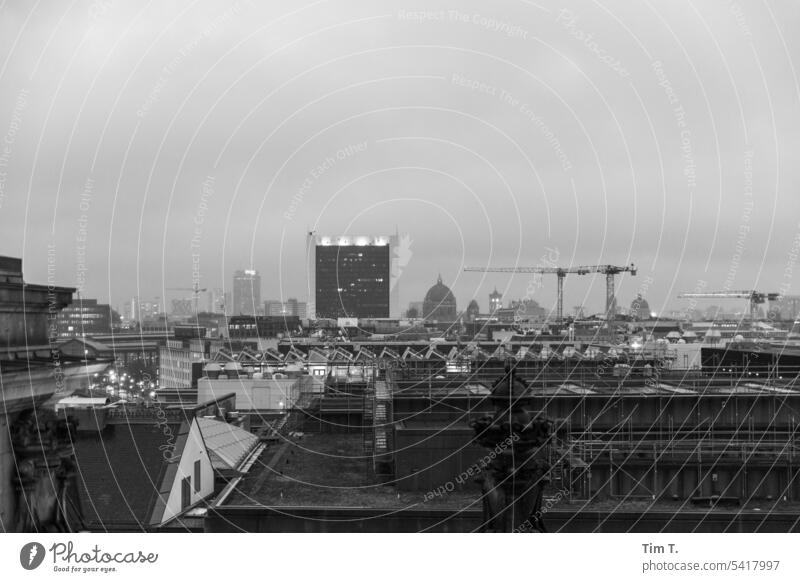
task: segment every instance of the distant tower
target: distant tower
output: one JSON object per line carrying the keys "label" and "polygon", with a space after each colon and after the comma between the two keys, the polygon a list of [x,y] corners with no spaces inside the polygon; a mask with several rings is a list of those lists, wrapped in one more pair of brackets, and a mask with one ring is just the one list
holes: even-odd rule
{"label": "distant tower", "polygon": [[256,315],[258,310],[262,305],[260,288],[261,282],[261,278],[257,270],[253,270],[235,271],[233,285],[233,304],[231,312],[234,315]]}
{"label": "distant tower", "polygon": [[466,310],[465,318],[467,322],[474,322],[480,312],[479,306],[476,300],[474,299],[470,301],[470,302]]}
{"label": "distant tower", "polygon": [[631,304],[630,313],[635,319],[642,320],[650,319],[651,314],[648,302],[643,298],[641,294],[638,294]]}
{"label": "distant tower", "polygon": [[498,310],[502,308],[502,293],[498,292],[496,287],[493,292],[489,294],[490,304],[490,313],[493,313]]}

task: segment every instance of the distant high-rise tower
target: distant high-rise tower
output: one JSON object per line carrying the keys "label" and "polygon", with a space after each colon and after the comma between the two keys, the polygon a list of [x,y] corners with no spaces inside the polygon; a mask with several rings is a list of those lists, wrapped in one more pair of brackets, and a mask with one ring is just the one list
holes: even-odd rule
{"label": "distant high-rise tower", "polygon": [[490,313],[494,313],[497,310],[502,308],[502,293],[498,292],[496,287],[493,292],[489,295],[490,301]]}
{"label": "distant high-rise tower", "polygon": [[260,276],[256,270],[242,270],[234,272],[233,291],[233,305],[229,312],[234,315],[257,315],[262,306],[260,289],[261,285],[261,280]]}
{"label": "distant high-rise tower", "polygon": [[399,276],[400,270],[394,263],[399,259],[393,248],[397,245],[397,236],[319,236],[309,232],[308,247],[309,298],[307,308],[308,318],[378,318],[399,317],[399,303],[393,279]]}
{"label": "distant high-rise tower", "polygon": [[208,290],[207,296],[208,302],[208,313],[216,313],[220,314],[225,312],[225,294],[222,288],[214,288]]}

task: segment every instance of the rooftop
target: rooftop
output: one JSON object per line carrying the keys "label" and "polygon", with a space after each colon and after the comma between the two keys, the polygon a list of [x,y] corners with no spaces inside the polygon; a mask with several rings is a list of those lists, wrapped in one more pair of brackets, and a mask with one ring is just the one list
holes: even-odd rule
{"label": "rooftop", "polygon": [[452,493],[447,496],[425,502],[423,492],[400,492],[392,486],[379,483],[372,475],[372,456],[363,454],[363,441],[361,435],[345,434],[306,434],[300,439],[288,439],[282,444],[266,449],[247,476],[240,483],[236,490],[226,501],[225,505],[247,505],[293,507],[337,507],[404,508],[420,507],[462,509],[474,504],[478,498],[477,487],[469,491]]}

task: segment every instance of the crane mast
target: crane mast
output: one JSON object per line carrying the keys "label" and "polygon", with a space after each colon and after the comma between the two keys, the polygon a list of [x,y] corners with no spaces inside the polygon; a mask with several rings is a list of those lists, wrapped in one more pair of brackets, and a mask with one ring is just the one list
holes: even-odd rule
{"label": "crane mast", "polygon": [[590,274],[604,274],[606,278],[606,319],[609,323],[609,327],[613,326],[615,319],[614,307],[615,291],[615,276],[624,272],[628,272],[635,276],[637,271],[634,264],[623,266],[609,265],[599,265],[568,267],[466,267],[463,271],[470,272],[523,273],[555,274],[557,279],[557,319],[559,323],[563,323],[563,300],[564,278],[569,274],[585,275]]}

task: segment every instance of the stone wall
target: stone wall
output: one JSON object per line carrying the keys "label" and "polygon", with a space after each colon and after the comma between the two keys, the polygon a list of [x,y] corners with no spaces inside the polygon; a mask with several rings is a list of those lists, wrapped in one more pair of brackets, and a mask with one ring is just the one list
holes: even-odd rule
{"label": "stone wall", "polygon": [[7,416],[0,414],[0,528],[0,532],[7,532],[13,528],[11,521],[13,519],[14,495],[14,488],[12,480],[12,476],[14,472],[14,459],[11,449],[9,429],[10,431],[10,424]]}

